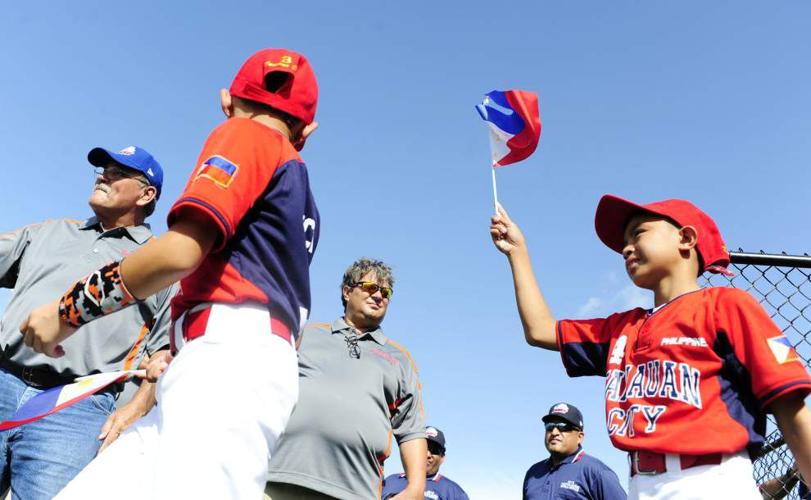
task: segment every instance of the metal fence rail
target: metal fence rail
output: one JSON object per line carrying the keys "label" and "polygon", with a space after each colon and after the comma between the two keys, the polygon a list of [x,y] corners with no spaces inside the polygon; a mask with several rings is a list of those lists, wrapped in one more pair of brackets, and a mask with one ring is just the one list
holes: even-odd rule
{"label": "metal fence rail", "polygon": [[[748,253],[741,251],[731,253],[731,269],[736,275],[732,277],[704,274],[705,284],[712,286],[730,286],[748,291],[762,304],[773,320],[784,333],[808,368],[811,364],[811,256],[797,256],[782,254]],[[794,460],[775,423],[774,418],[769,416],[767,442],[754,461],[754,473],[756,482],[760,485],[769,482],[777,493],[774,498],[798,499],[796,480],[792,480],[791,470]],[[782,489],[789,490],[788,494],[779,491]]]}

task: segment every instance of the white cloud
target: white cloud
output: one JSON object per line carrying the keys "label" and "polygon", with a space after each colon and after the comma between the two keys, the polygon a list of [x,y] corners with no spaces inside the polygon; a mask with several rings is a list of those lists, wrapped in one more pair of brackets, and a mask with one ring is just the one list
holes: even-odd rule
{"label": "white cloud", "polygon": [[[641,289],[632,284],[627,284],[618,291],[607,292],[598,296],[590,296],[577,310],[578,317],[586,317],[605,316],[617,312],[639,307],[648,308],[652,307],[652,297],[650,292]],[[610,275],[608,281],[613,281]]]}

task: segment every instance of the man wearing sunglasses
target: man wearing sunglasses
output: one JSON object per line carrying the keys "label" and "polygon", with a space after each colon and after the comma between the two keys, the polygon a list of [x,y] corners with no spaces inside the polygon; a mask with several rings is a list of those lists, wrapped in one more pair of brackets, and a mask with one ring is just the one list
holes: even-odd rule
{"label": "man wearing sunglasses", "polygon": [[626,493],[620,485],[617,475],[601,461],[586,454],[581,446],[585,436],[582,414],[576,407],[567,403],[558,403],[550,408],[549,413],[542,418],[545,428],[544,443],[550,454],[549,458],[535,464],[527,471],[523,486],[523,500],[558,499],[572,499],[576,498],[600,500],[626,500]]}
{"label": "man wearing sunglasses", "polygon": [[[446,444],[444,433],[435,427],[429,426],[425,429],[428,448],[426,463],[426,482],[424,498],[434,500],[468,500],[468,496],[458,484],[439,473],[440,466],[445,462]],[[386,478],[381,496],[384,500],[393,498],[408,485],[405,473],[391,475]]]}
{"label": "man wearing sunglasses", "polygon": [[397,441],[409,486],[396,499],[422,499],[426,478],[426,445],[422,403],[416,367],[408,351],[384,335],[381,326],[393,293],[394,279],[390,267],[381,261],[363,258],[353,263],[345,272],[340,289],[345,313],[331,324],[310,324],[306,326],[299,350],[299,400],[271,461],[267,493],[272,500],[293,500],[322,499],[363,500],[380,497],[384,460],[390,455],[392,437]]}
{"label": "man wearing sunglasses", "polygon": [[[119,312],[81,328],[87,332],[74,338],[64,356],[55,359],[38,353],[24,344],[19,328],[32,309],[56,296],[77,279],[107,263],[130,253],[152,238],[152,233],[144,221],[153,212],[162,187],[163,173],[160,164],[142,148],[131,146],[116,152],[96,147],[88,153],[88,161],[97,168],[89,203],[94,215],[86,221],[52,220],[0,235],[0,286],[14,289],[0,324],[0,422],[9,419],[20,405],[35,395],[53,387],[73,382],[76,377],[102,372],[137,368],[145,354],[152,354],[168,345],[170,290],[164,290],[146,299],[136,307]],[[112,414],[120,385],[111,386],[75,404],[37,421],[0,433],[0,492],[10,486],[14,497],[34,500],[54,497],[96,454],[100,446],[110,444],[124,428],[151,409],[154,399],[151,384],[144,382],[131,403],[121,406]]]}

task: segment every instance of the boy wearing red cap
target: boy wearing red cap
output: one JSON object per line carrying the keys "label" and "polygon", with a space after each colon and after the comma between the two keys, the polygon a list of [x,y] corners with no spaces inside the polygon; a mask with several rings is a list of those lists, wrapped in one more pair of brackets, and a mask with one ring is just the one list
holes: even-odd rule
{"label": "boy wearing red cap", "polygon": [[[179,279],[181,291],[172,302],[172,350],[175,356],[150,366],[151,376],[167,369],[158,380],[157,406],[110,447],[61,492],[58,498],[236,498],[260,498],[265,484],[267,460],[287,422],[298,396],[296,337],[310,309],[309,266],[318,240],[319,220],[304,164],[297,152],[316,125],[317,83],[308,61],[301,55],[285,49],[265,49],[251,56],[241,67],[229,91],[221,90],[221,106],[228,119],[211,133],[183,193],[169,212],[168,232],[120,262],[111,263],[77,283],[58,301],[35,310],[21,328],[28,346],[51,356],[61,356],[71,343],[65,339],[83,324],[127,306]],[[133,470],[144,471],[137,481],[128,481],[124,474]]]}
{"label": "boy wearing red cap", "polygon": [[766,429],[765,412],[772,412],[805,477],[811,477],[811,415],[802,401],[811,390],[811,379],[786,338],[751,295],[729,287],[701,288],[696,280],[703,272],[728,273],[729,256],[714,221],[690,202],[672,199],[642,206],[608,194],[601,199],[594,219],[598,236],[610,248],[623,256],[627,273],[635,285],[654,292],[654,309],[639,308],[592,320],[555,320],[537,286],[524,237],[502,208],[492,219],[491,235],[497,248],[508,257],[513,274],[517,304],[528,344],[559,352],[569,376],[597,375],[606,377],[605,393],[607,429],[614,446],[628,452],[631,464],[630,498],[761,498],[752,477],[750,454],[762,446]]}

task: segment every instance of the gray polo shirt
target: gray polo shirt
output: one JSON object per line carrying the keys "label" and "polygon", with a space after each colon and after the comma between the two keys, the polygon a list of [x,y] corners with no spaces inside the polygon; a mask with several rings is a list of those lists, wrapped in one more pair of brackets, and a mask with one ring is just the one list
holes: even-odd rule
{"label": "gray polo shirt", "polygon": [[[425,436],[422,402],[416,367],[408,352],[398,344],[385,337],[380,329],[356,337],[356,333],[341,318],[331,324],[307,324],[299,351],[299,399],[270,463],[269,481],[296,484],[343,500],[378,498],[383,477],[383,462],[391,452],[392,434],[398,444]],[[360,357],[350,356],[347,338],[356,338]]]}
{"label": "gray polo shirt", "polygon": [[[65,376],[81,376],[97,372],[119,370],[129,366],[136,369],[144,352],[152,353],[167,345],[172,288],[163,290],[139,304],[94,321],[82,327],[62,344],[66,354],[60,358],[51,358],[35,352],[24,345],[19,326],[32,309],[57,299],[77,280],[108,263],[121,259],[148,241],[153,236],[147,225],[102,230],[101,225],[94,217],[87,221],[53,220],[28,226],[10,233],[0,234],[0,286],[14,289],[0,324],[0,348],[7,359],[20,366],[50,369]],[[152,325],[151,329],[144,329],[145,325]]]}

